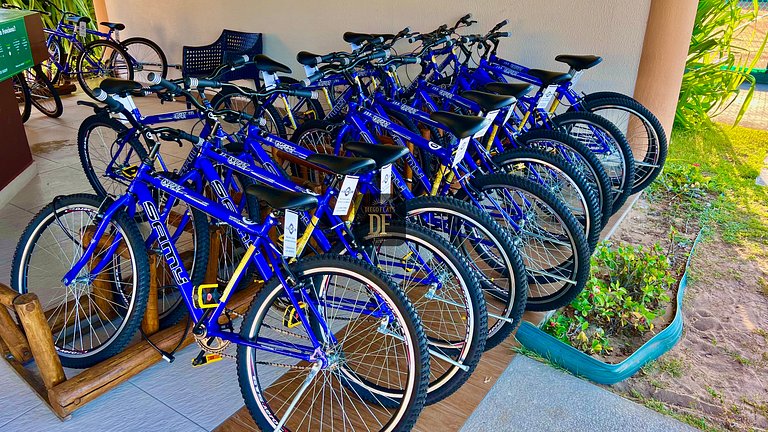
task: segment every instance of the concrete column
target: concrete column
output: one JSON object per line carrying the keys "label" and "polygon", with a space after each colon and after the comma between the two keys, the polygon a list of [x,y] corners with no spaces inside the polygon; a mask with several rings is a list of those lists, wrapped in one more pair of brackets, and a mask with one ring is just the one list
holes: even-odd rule
{"label": "concrete column", "polygon": [[[97,24],[100,22],[109,21],[109,19],[106,4],[106,0],[93,0],[95,14],[96,16]],[[109,30],[105,27],[99,25],[100,30],[105,32]]]}
{"label": "concrete column", "polygon": [[698,0],[652,0],[649,13],[635,89],[634,97],[654,113],[661,121],[669,138],[673,123],[687,55],[698,3]]}

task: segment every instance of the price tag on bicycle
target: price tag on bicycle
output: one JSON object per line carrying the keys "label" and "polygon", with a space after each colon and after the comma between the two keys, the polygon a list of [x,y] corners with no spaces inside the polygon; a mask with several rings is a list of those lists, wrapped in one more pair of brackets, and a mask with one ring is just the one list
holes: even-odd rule
{"label": "price tag on bicycle", "polygon": [[543,93],[538,102],[536,106],[536,109],[549,110],[557,91],[558,85],[553,84],[553,85],[548,86],[544,89]]}
{"label": "price tag on bicycle", "polygon": [[472,137],[465,137],[459,141],[459,144],[455,153],[454,158],[452,162],[452,167],[456,167],[463,159],[466,153],[469,143],[469,142]]}
{"label": "price tag on bicycle", "polygon": [[298,227],[299,227],[298,220],[298,212],[291,210],[286,210],[285,214],[285,218],[283,240],[283,257],[290,258],[296,257],[297,251]]}
{"label": "price tag on bicycle", "polygon": [[358,184],[359,178],[358,176],[348,176],[350,175],[344,177],[335,206],[334,205],[333,215],[340,216],[345,216],[348,212]]}
{"label": "price tag on bicycle", "polygon": [[84,21],[80,21],[78,24],[78,32],[79,36],[84,37],[85,37],[87,33],[87,29],[86,24]]}
{"label": "price tag on bicycle", "polygon": [[502,123],[502,124],[506,124],[509,120],[516,106],[517,102],[516,100],[515,103],[512,104],[505,109],[507,109],[505,117],[503,122]]}
{"label": "price tag on bicycle", "polygon": [[389,200],[392,192],[392,164],[386,164],[380,171],[380,183],[381,199],[383,202]]}
{"label": "price tag on bicycle", "polygon": [[496,110],[486,113],[485,117],[488,121],[484,127],[479,131],[474,134],[473,137],[479,139],[485,136],[488,131],[492,125],[495,119],[499,115],[500,110]]}

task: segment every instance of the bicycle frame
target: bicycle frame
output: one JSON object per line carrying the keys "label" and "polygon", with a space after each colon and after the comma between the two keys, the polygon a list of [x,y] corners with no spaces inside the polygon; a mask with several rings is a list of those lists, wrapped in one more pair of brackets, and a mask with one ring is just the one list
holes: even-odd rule
{"label": "bicycle frame", "polygon": [[[182,184],[193,180],[198,171],[206,178],[219,180],[214,163],[236,170],[244,170],[243,164],[210,149],[203,155],[216,155],[210,160],[204,157],[194,158],[195,170],[177,182],[166,178],[153,175],[151,164],[144,162],[140,167],[126,194],[120,197],[105,210],[91,241],[80,259],[61,280],[67,285],[71,284],[85,267],[105,234],[109,222],[118,211],[127,210],[131,216],[135,215],[137,205],[142,207],[152,228],[151,241],[157,240],[166,261],[193,320],[197,324],[204,323],[208,336],[220,338],[257,349],[311,362],[325,359],[319,357],[321,344],[312,330],[308,317],[302,309],[300,302],[308,305],[314,319],[319,319],[326,336],[335,342],[334,337],[318,310],[318,305],[303,286],[296,293],[280,269],[283,260],[277,247],[268,236],[269,230],[279,222],[271,213],[262,224],[255,223],[237,213],[225,189],[214,187],[221,202],[215,202]],[[171,236],[152,196],[152,190],[157,190],[169,195],[173,199],[189,204],[216,219],[224,221],[243,234],[248,248],[238,268],[222,294],[220,304],[210,313],[197,307],[193,299],[194,291],[189,272],[182,266],[180,254],[170,240]],[[285,294],[289,298],[309,336],[312,346],[287,345],[281,342],[264,338],[254,341],[243,339],[237,332],[222,329],[218,323],[233,290],[245,274],[244,270],[248,264],[255,265],[264,281],[275,275],[285,288]],[[388,312],[378,312],[367,302],[338,299],[346,310],[381,318]],[[108,263],[116,252],[121,238],[117,235],[99,263],[90,271],[97,275]]]}

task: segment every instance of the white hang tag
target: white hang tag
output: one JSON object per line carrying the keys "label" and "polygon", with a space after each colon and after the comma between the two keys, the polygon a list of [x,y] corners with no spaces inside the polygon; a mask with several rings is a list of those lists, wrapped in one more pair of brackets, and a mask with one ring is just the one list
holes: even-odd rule
{"label": "white hang tag", "polygon": [[381,200],[386,201],[390,198],[392,190],[392,164],[386,164],[380,171],[380,182]]}
{"label": "white hang tag", "polygon": [[287,258],[291,258],[295,257],[297,252],[298,224],[298,212],[291,210],[286,210],[285,215],[284,231],[283,250],[283,256]]}
{"label": "white hang tag", "polygon": [[571,81],[571,85],[575,85],[579,80],[583,74],[584,70],[582,70],[575,72],[572,76]]}
{"label": "white hang tag", "polygon": [[547,86],[544,90],[542,95],[537,103],[536,108],[544,110],[548,110],[549,109],[557,91],[558,85],[554,84],[553,85]]}
{"label": "white hang tag", "polygon": [[318,68],[316,66],[314,67],[304,65],[304,69],[307,77],[309,77],[317,72],[318,72]]}
{"label": "white hang tag", "polygon": [[350,43],[351,48],[353,52],[358,50],[362,46],[352,43]]}
{"label": "white hang tag", "polygon": [[78,32],[81,37],[85,37],[87,33],[86,23],[84,21],[80,21],[78,24]]}
{"label": "white hang tag", "polygon": [[275,74],[265,73],[267,72],[262,72],[262,78],[264,82],[265,88],[266,89],[268,90],[273,88],[276,87],[276,78]]}
{"label": "white hang tag", "polygon": [[115,29],[114,32],[114,38],[115,40],[119,40],[120,34],[120,30]]}
{"label": "white hang tag", "polygon": [[458,147],[454,155],[454,158],[452,163],[452,167],[457,166],[463,159],[466,153],[471,137],[465,137],[460,140]]}
{"label": "white hang tag", "polygon": [[351,205],[352,200],[355,195],[356,188],[359,180],[359,176],[345,176],[341,186],[333,212],[333,215],[339,216],[343,216],[347,214]]}
{"label": "white hang tag", "polygon": [[[118,95],[112,95],[112,98],[123,105],[129,112],[133,112],[137,108],[131,96],[122,97]],[[124,123],[127,123],[127,120],[124,114],[119,113],[114,116]]]}
{"label": "white hang tag", "polygon": [[499,115],[500,110],[495,110],[487,113],[485,117],[488,121],[484,127],[484,128],[479,131],[472,136],[478,139],[484,137],[492,125],[495,119]]}

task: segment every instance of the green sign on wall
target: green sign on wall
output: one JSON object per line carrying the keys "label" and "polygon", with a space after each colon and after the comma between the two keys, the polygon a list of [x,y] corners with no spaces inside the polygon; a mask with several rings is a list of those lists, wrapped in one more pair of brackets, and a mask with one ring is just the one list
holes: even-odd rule
{"label": "green sign on wall", "polygon": [[0,82],[24,70],[31,68],[33,64],[32,56],[24,19],[28,12],[20,11],[3,10],[0,14]]}

